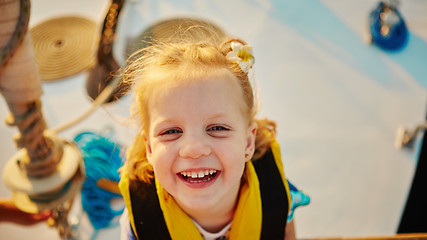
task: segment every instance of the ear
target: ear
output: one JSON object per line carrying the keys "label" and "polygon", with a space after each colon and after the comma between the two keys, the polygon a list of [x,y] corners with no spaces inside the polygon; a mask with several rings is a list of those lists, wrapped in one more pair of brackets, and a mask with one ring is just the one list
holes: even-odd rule
{"label": "ear", "polygon": [[148,161],[150,162],[152,153],[151,144],[149,139],[144,133],[142,136],[144,140],[146,151],[146,156]]}
{"label": "ear", "polygon": [[249,161],[253,157],[255,150],[255,144],[257,129],[257,124],[254,120],[249,126],[247,132],[247,143],[246,147],[245,152],[246,161]]}

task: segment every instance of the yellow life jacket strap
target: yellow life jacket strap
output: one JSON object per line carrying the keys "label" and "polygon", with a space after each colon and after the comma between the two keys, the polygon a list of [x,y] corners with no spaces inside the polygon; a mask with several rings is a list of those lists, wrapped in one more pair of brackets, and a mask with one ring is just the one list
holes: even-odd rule
{"label": "yellow life jacket strap", "polygon": [[273,140],[273,142],[271,144],[271,151],[272,151],[277,168],[278,168],[281,175],[282,180],[285,187],[288,201],[288,213],[291,209],[291,203],[292,205],[290,190],[288,182],[285,176],[283,164],[281,154],[280,147],[279,143],[275,140]]}
{"label": "yellow life jacket strap", "polygon": [[262,202],[262,230],[260,239],[284,239],[288,213],[290,208],[289,202],[291,202],[289,190],[283,171],[283,165],[281,161],[279,145],[274,141],[271,146],[261,158],[253,162],[259,182],[259,185]]}

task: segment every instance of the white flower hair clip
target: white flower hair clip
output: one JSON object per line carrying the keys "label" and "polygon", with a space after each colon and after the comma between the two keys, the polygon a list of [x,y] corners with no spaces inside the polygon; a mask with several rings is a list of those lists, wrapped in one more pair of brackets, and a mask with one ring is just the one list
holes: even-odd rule
{"label": "white flower hair clip", "polygon": [[254,63],[254,58],[252,52],[252,47],[248,45],[244,45],[239,42],[237,42],[233,41],[232,43],[231,41],[231,47],[232,51],[228,52],[226,56],[227,59],[234,62],[237,62],[240,67],[244,73],[247,73]]}

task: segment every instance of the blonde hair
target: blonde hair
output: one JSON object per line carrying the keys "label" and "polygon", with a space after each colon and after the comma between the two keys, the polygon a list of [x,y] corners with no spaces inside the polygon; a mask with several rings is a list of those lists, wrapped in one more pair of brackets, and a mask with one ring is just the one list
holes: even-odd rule
{"label": "blonde hair", "polygon": [[259,159],[268,149],[272,140],[275,136],[276,130],[276,124],[272,121],[266,119],[260,120],[255,119],[255,115],[257,111],[257,104],[255,103],[253,90],[248,78],[248,74],[242,71],[237,63],[229,61],[226,57],[227,53],[231,51],[230,43],[236,41],[246,45],[245,42],[239,39],[228,39],[219,44],[215,41],[205,40],[195,42],[187,39],[180,42],[174,41],[169,41],[156,42],[138,51],[130,57],[130,61],[123,74],[123,81],[134,83],[135,95],[135,100],[132,107],[132,115],[138,122],[140,129],[127,153],[127,159],[124,168],[127,168],[129,176],[131,180],[140,180],[148,182],[153,178],[153,168],[148,162],[146,155],[145,142],[144,135],[148,134],[149,122],[148,102],[154,91],[159,88],[160,82],[164,83],[167,79],[167,84],[161,84],[162,88],[167,87],[172,88],[186,80],[191,81],[208,77],[225,70],[234,75],[238,82],[241,88],[243,98],[241,102],[241,108],[246,116],[249,123],[256,121],[258,125],[255,146],[256,149],[252,160]]}

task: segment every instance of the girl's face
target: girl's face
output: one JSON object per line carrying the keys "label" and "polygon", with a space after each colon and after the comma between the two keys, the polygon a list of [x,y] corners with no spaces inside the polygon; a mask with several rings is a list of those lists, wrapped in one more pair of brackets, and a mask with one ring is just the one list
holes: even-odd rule
{"label": "girl's face", "polygon": [[169,192],[184,211],[198,210],[211,211],[218,211],[233,208],[236,201],[245,164],[253,155],[256,130],[256,123],[249,124],[242,113],[239,101],[242,96],[237,81],[232,75],[223,74],[212,78],[192,81],[181,86],[170,88],[165,91],[159,90],[157,95],[153,96],[148,104],[149,118],[149,126],[146,144],[148,161],[153,166],[156,177],[165,190]]}

